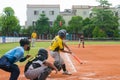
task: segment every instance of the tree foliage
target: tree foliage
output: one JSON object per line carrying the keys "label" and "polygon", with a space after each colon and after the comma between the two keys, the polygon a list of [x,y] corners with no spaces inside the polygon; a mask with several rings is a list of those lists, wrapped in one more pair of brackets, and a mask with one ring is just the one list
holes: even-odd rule
{"label": "tree foliage", "polygon": [[14,11],[11,7],[8,7],[4,8],[3,12],[5,13],[0,16],[0,20],[2,28],[2,34],[6,36],[9,36],[15,32],[19,32],[20,28],[19,21],[15,15],[14,17]]}
{"label": "tree foliage", "polygon": [[92,20],[90,18],[86,18],[84,19],[82,25],[83,23],[83,28],[84,36],[87,37],[92,37],[92,33],[94,29],[95,25],[94,27]]}
{"label": "tree foliage", "polygon": [[118,19],[114,14],[113,11],[112,12],[109,8],[111,7],[109,7],[110,5],[107,0],[97,0],[100,2],[100,6],[98,8],[94,8],[93,11],[94,17],[92,17],[92,19],[90,20],[92,20],[94,25],[98,27],[104,32],[105,32],[105,34],[109,37],[113,37],[114,33],[114,31],[118,30],[118,24],[119,26]]}
{"label": "tree foliage", "polygon": [[58,15],[55,21],[54,20],[54,24],[52,28],[52,32],[56,34],[60,29],[65,29],[65,21],[61,15]]}
{"label": "tree foliage", "polygon": [[69,24],[68,29],[69,27],[69,32],[73,33],[77,33],[82,32],[82,28],[83,28],[82,24],[83,18],[80,16],[73,16],[71,20],[70,20],[68,24]]}
{"label": "tree foliage", "polygon": [[44,14],[40,14],[40,16],[38,20],[36,21],[36,25],[35,30],[36,28],[37,33],[42,34],[48,34],[49,32],[50,25],[49,24],[49,18],[45,16],[47,15]]}

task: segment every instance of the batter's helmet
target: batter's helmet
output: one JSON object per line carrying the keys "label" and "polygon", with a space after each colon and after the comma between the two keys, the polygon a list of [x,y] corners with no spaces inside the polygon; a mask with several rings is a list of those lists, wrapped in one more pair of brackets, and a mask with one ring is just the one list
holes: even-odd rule
{"label": "batter's helmet", "polygon": [[48,51],[46,49],[42,48],[40,50],[39,48],[38,55],[39,59],[42,61],[46,60],[48,57]]}
{"label": "batter's helmet", "polygon": [[66,36],[66,30],[64,29],[62,29],[58,31],[58,35],[63,38]]}

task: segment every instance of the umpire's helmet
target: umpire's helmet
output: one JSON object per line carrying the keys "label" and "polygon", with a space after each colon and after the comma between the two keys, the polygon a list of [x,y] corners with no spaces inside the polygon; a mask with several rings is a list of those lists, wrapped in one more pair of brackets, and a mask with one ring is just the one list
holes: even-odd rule
{"label": "umpire's helmet", "polygon": [[64,29],[62,29],[58,31],[58,35],[63,38],[66,36],[66,30]]}
{"label": "umpire's helmet", "polygon": [[21,39],[19,43],[20,43],[20,46],[23,46],[27,44],[28,45],[30,45],[30,41],[29,40],[24,38],[25,39]]}
{"label": "umpire's helmet", "polygon": [[40,50],[39,48],[38,55],[39,59],[42,61],[46,60],[48,57],[48,51],[46,49],[42,48]]}

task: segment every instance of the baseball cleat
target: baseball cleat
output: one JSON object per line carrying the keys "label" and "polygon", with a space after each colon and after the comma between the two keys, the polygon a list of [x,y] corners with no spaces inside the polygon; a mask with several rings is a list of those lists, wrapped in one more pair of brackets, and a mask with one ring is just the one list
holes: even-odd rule
{"label": "baseball cleat", "polygon": [[66,75],[72,75],[70,72],[66,71],[64,71],[63,74]]}

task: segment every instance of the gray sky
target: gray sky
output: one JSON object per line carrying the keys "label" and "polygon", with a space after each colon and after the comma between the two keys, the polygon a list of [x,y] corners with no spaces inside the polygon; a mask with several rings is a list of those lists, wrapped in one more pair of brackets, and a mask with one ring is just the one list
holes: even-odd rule
{"label": "gray sky", "polygon": [[[72,5],[98,5],[98,1],[97,3],[96,0],[0,0],[0,13],[4,12],[3,11],[3,8],[8,7],[12,7],[14,9],[15,13],[15,14],[18,18],[20,20],[20,24],[23,25],[25,24],[26,18],[26,5],[29,4],[37,4],[41,5],[54,4],[59,4],[60,6],[60,10],[63,11],[65,9],[71,9],[72,7]],[[113,5],[111,6],[115,6],[120,4],[120,0],[109,0],[107,1]]]}

